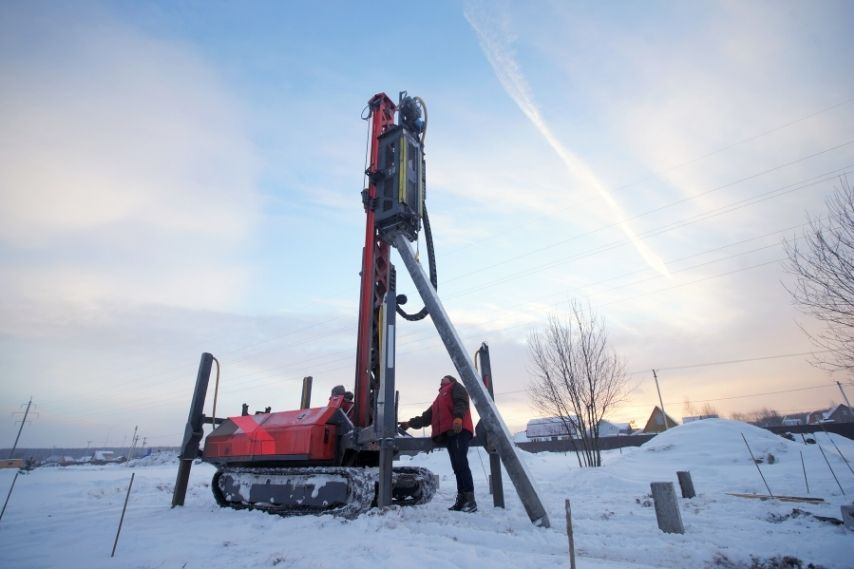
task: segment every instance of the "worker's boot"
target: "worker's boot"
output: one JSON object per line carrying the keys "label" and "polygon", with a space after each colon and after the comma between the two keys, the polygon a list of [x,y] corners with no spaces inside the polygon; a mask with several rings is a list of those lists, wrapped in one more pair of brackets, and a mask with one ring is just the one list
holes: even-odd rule
{"label": "worker's boot", "polygon": [[465,501],[464,498],[464,493],[458,492],[455,503],[450,507],[449,506],[448,510],[453,511],[460,511],[462,508]]}
{"label": "worker's boot", "polygon": [[475,499],[474,492],[466,492],[462,494],[463,498],[463,502],[459,510],[460,511],[470,513],[477,511],[477,505]]}

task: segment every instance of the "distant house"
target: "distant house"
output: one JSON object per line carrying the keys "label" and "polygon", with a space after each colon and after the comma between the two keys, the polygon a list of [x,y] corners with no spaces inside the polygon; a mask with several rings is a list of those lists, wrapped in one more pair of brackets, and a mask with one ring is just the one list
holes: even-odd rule
{"label": "distant house", "polygon": [[102,450],[96,450],[92,458],[93,461],[111,461],[115,460],[115,455],[114,451]]}
{"label": "distant house", "polygon": [[126,462],[126,456],[116,455],[114,451],[106,450],[96,450],[93,455],[88,461],[92,464],[98,464],[96,465],[116,463]]}
{"label": "distant house", "polygon": [[818,424],[824,421],[825,414],[827,410],[818,410],[812,411],[806,414],[807,419],[806,420],[806,424]]}
{"label": "distant house", "polygon": [[816,424],[830,422],[850,422],[854,421],[854,412],[844,404],[839,404],[829,409],[814,411],[808,414],[808,424]]}
{"label": "distant house", "polygon": [[[571,438],[580,438],[580,431],[575,417],[548,417],[529,420],[527,428],[522,434],[531,441],[567,440]],[[632,430],[630,423],[615,423],[601,419],[599,426],[599,437],[607,437],[631,434]]]}
{"label": "distant house", "polygon": [[630,423],[614,423],[603,419],[599,424],[599,436],[602,437],[625,435],[631,434],[632,430]]}
{"label": "distant house", "polygon": [[718,414],[708,414],[710,415],[687,416],[682,416],[682,423],[685,424],[701,420],[710,419],[715,419],[719,418]]}
{"label": "distant house", "polygon": [[544,418],[533,419],[528,422],[525,434],[530,441],[564,440],[578,437],[577,421],[575,417],[548,417]]}
{"label": "distant house", "polygon": [[643,430],[644,433],[656,433],[663,432],[665,430],[665,420],[667,421],[666,428],[671,428],[679,425],[670,416],[666,414],[657,406],[655,406]]}
{"label": "distant house", "polygon": [[783,417],[782,422],[782,426],[789,426],[806,425],[808,418],[809,413],[793,413],[795,414],[790,414]]}

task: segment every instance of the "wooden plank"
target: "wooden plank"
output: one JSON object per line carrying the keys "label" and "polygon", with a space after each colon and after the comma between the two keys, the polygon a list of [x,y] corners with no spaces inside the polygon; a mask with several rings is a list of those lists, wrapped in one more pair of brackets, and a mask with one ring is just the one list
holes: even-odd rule
{"label": "wooden plank", "polygon": [[0,468],[22,468],[24,465],[24,459],[2,459],[0,462]]}
{"label": "wooden plank", "polygon": [[821,498],[806,497],[792,496],[774,496],[743,493],[727,493],[727,495],[746,498],[764,500],[776,500],[784,502],[801,502],[817,504],[825,501]]}

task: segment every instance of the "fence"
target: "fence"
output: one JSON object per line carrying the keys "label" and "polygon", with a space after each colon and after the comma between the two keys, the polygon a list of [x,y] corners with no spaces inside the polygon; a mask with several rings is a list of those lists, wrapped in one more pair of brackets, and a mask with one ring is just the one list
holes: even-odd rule
{"label": "fence", "polygon": [[[564,439],[562,440],[536,441],[522,442],[516,443],[519,448],[526,451],[535,453],[542,452],[569,452],[574,451],[573,443],[578,443],[578,441]],[[618,436],[603,437],[599,439],[599,450],[610,450],[625,447],[633,447],[640,446],[653,438],[656,434],[643,434],[639,435]]]}
{"label": "fence", "polygon": [[793,434],[826,432],[838,434],[847,438],[854,440],[854,422],[848,422],[844,423],[827,423],[804,425],[764,427],[777,434],[791,433]]}
{"label": "fence", "polygon": [[[792,434],[830,432],[835,433],[850,439],[854,440],[854,422],[847,423],[830,423],[806,425],[765,427],[768,430],[777,434],[792,433]],[[598,443],[599,450],[610,450],[619,448],[640,446],[652,439],[657,434],[641,434],[637,435],[603,437],[599,439]],[[542,452],[574,452],[573,441],[564,438],[564,440],[534,441],[516,443],[518,447],[526,451],[535,453]]]}

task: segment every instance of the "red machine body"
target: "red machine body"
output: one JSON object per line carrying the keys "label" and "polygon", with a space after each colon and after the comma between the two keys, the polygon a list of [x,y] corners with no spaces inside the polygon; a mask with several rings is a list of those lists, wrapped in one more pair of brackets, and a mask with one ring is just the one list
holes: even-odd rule
{"label": "red machine body", "polygon": [[274,462],[278,465],[294,463],[319,465],[336,463],[339,456],[337,435],[340,418],[339,410],[349,403],[339,396],[331,399],[328,406],[298,410],[231,417],[206,438],[204,448],[205,460],[214,464]]}

